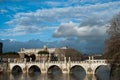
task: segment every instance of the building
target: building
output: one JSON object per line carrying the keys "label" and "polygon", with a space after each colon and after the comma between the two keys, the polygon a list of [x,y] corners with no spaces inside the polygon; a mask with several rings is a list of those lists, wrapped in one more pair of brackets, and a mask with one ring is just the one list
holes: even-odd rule
{"label": "building", "polygon": [[0,56],[2,53],[3,43],[1,41],[0,44]]}
{"label": "building", "polygon": [[57,57],[58,60],[64,60],[64,57],[66,57],[67,62],[69,59],[69,58],[73,61],[81,61],[83,57],[83,55],[78,51],[74,49],[70,48],[56,48],[54,53]]}
{"label": "building", "polygon": [[[60,61],[64,60],[65,56],[67,60],[68,60],[70,56],[71,60],[75,61],[78,60],[82,60],[82,54],[79,52],[77,50],[65,47],[59,48],[47,48],[47,46],[42,47],[44,48],[36,49],[28,49],[22,48],[20,52],[18,52],[20,56],[20,58],[26,58],[28,62],[29,60],[30,62],[30,58],[32,61],[40,61],[44,60],[48,61],[47,60],[51,61],[55,61],[62,60]],[[39,54],[37,54],[41,51],[46,51],[50,54],[41,54],[43,55]]]}

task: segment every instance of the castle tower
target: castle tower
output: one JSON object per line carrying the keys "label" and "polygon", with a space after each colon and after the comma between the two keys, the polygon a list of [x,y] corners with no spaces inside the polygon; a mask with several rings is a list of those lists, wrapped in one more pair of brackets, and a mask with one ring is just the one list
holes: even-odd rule
{"label": "castle tower", "polygon": [[2,53],[3,43],[1,41],[0,44],[0,56]]}

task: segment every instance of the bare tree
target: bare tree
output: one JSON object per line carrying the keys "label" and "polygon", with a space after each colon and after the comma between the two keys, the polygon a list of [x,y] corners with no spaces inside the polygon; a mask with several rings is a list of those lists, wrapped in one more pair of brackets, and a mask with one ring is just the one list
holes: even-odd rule
{"label": "bare tree", "polygon": [[[117,58],[119,54],[120,57],[120,13],[112,19],[111,23],[107,32],[108,32],[109,36],[109,39],[105,42],[107,42],[106,51],[105,53],[107,54],[105,54],[108,59],[110,59],[114,60],[116,56]],[[119,60],[120,60],[120,59],[119,58]]]}
{"label": "bare tree", "polygon": [[119,73],[120,75],[120,12],[118,15],[113,18],[110,25],[108,30],[109,38],[106,42],[107,42],[106,45],[107,43],[105,55],[109,62],[110,59],[111,60],[113,61],[110,61],[111,67],[111,80],[120,80]]}

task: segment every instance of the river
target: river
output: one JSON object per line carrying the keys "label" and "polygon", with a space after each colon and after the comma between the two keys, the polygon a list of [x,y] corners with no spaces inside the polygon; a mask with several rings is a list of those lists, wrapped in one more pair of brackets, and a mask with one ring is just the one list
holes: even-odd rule
{"label": "river", "polygon": [[96,71],[96,75],[89,75],[91,74],[87,75],[86,75],[85,71],[78,69],[73,70],[72,74],[63,74],[58,71],[60,70],[56,70],[54,71],[50,74],[41,74],[36,72],[31,74],[19,74],[15,73],[17,74],[5,73],[0,73],[0,80],[109,80],[109,73],[110,73],[109,69],[108,69],[105,67],[101,67]]}

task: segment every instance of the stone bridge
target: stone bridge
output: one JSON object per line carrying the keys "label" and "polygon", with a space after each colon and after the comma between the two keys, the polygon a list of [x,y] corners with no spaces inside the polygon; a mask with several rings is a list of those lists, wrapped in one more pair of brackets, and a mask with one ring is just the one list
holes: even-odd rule
{"label": "stone bridge", "polygon": [[86,74],[95,74],[97,69],[101,66],[107,66],[109,69],[109,65],[106,60],[102,59],[90,59],[83,61],[70,61],[70,57],[68,61],[66,61],[66,59],[63,61],[46,61],[32,62],[31,61],[29,62],[23,61],[25,62],[9,62],[8,67],[9,65],[9,71],[12,72],[15,68],[19,68],[23,73],[29,73],[31,68],[35,68],[35,67],[39,69],[41,73],[48,73],[49,69],[54,66],[58,67],[62,72],[63,73],[70,73],[71,69],[75,67],[76,66],[77,66],[81,67],[85,70]]}

